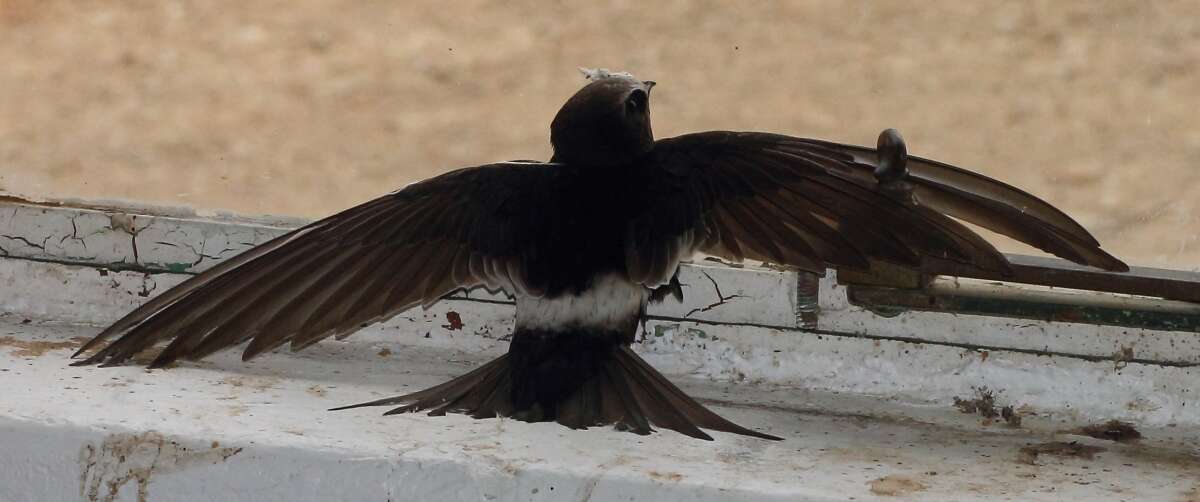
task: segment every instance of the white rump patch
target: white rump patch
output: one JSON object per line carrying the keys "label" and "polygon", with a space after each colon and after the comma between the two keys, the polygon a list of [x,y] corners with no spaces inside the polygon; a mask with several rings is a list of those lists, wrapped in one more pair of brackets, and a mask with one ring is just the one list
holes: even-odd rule
{"label": "white rump patch", "polygon": [[643,285],[632,283],[625,278],[615,274],[596,278],[592,287],[578,295],[569,294],[553,298],[540,298],[524,295],[517,295],[516,302],[517,315],[516,328],[554,330],[569,327],[594,328],[622,328],[639,314],[647,298],[647,290]]}

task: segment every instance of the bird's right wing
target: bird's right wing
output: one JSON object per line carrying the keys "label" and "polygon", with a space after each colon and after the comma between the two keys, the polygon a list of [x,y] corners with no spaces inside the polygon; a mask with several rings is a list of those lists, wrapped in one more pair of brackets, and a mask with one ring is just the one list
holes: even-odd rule
{"label": "bird's right wing", "polygon": [[293,231],[247,251],[193,277],[145,303],[94,337],[75,356],[96,348],[115,335],[116,339],[77,364],[119,364],[161,341],[172,340],[150,366],[163,366],[183,356],[193,360],[251,339],[242,356],[246,359],[289,342],[295,350],[332,335],[343,336],[417,305],[428,305],[456,290],[482,285],[494,290],[536,291],[540,284],[530,284],[523,270],[530,256],[537,256],[542,224],[555,213],[547,210],[543,194],[555,194],[557,184],[574,172],[569,166],[531,162],[511,162],[461,169],[414,184]]}
{"label": "bird's right wing", "polygon": [[657,140],[653,151],[634,173],[643,198],[634,205],[642,211],[631,219],[626,246],[626,261],[631,279],[654,287],[669,279],[679,258],[697,251],[737,260],[747,258],[794,266],[823,273],[826,268],[868,269],[874,260],[916,268],[929,256],[1005,273],[1009,271],[1006,258],[959,219],[988,228],[1067,259],[1109,270],[1126,271],[1128,266],[1102,250],[1094,238],[1076,222],[1046,202],[999,181],[952,166],[907,155],[897,132],[886,131],[879,150],[767,133],[713,131]]}

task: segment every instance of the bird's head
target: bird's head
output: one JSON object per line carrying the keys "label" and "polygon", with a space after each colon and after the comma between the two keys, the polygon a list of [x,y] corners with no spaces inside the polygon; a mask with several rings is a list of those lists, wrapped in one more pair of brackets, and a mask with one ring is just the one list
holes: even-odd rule
{"label": "bird's head", "polygon": [[590,82],[573,95],[561,108],[551,124],[551,140],[555,160],[559,162],[599,165],[616,165],[630,162],[651,150],[654,143],[649,112],[649,92],[656,82],[639,80],[627,73],[616,73],[601,69],[580,69]]}

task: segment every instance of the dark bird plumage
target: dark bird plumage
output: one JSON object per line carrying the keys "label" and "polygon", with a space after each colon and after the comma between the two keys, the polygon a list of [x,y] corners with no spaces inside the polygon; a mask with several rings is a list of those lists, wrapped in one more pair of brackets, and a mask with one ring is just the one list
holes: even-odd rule
{"label": "dark bird plumage", "polygon": [[918,269],[927,257],[951,260],[1004,274],[1009,268],[1004,256],[959,220],[1001,233],[1071,261],[1115,271],[1128,270],[1075,221],[1046,202],[1004,183],[946,164],[907,155],[905,144],[894,130],[883,131],[876,149],[758,132],[705,132],[654,141],[650,124],[649,95],[654,83],[594,70],[589,83],[568,100],[551,123],[552,161],[505,162],[465,168],[426,180],[303,227],[230,259],[150,300],[98,334],[75,355],[93,352],[78,364],[117,365],[160,342],[169,342],[149,366],[159,368],[180,359],[197,359],[246,341],[244,360],[288,343],[294,351],[332,335],[339,338],[410,308],[429,305],[457,290],[480,287],[507,292],[517,299],[517,322],[509,353],[463,376],[421,392],[359,405],[400,405],[394,411],[460,412],[481,418],[502,415],[530,421],[553,420],[574,428],[609,424],[644,435],[657,426],[708,440],[705,429],[772,438],[728,422],[692,400],[629,349],[648,300],[682,293],[675,277],[679,264],[698,252],[737,261],[748,258],[823,273],[826,268],[868,270],[877,262]]}

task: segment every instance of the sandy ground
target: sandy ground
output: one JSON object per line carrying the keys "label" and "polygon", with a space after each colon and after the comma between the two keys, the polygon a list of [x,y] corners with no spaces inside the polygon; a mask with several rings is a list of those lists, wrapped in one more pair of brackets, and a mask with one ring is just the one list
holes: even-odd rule
{"label": "sandy ground", "polygon": [[245,212],[320,216],[445,170],[502,159],[549,157],[547,126],[560,103],[583,83],[573,68],[581,65],[620,68],[660,82],[653,95],[655,129],[660,137],[707,129],[754,129],[870,145],[881,128],[898,127],[913,153],[976,169],[1028,189],[1062,207],[1091,229],[1108,248],[1135,263],[1196,269],[1200,255],[1200,2],[927,2],[915,9],[906,2],[578,2],[368,2],[353,0],[235,2],[0,0],[0,190],[41,196],[132,199]]}

